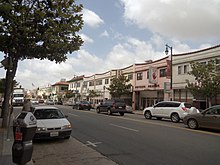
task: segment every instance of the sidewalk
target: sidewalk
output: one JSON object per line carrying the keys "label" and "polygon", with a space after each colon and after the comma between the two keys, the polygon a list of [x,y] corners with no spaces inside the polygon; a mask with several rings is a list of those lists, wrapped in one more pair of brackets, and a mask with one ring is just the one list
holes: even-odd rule
{"label": "sidewalk", "polygon": [[[69,139],[69,143],[71,143],[71,147],[75,149],[74,150],[75,156],[71,158],[73,159],[70,161],[74,163],[73,164],[81,165],[85,164],[86,165],[103,165],[101,164],[110,165],[116,165],[118,164],[114,162],[93,149],[83,144],[74,138],[71,137],[71,139]],[[15,165],[12,160],[12,148],[14,140],[13,135],[13,129],[11,125],[10,130],[8,134],[6,129],[1,128],[2,122],[2,118],[0,118],[0,165]],[[43,164],[50,164],[51,161],[46,159],[43,160]],[[26,165],[34,165],[33,161],[31,160],[30,162],[26,163]],[[36,164],[42,164],[42,162],[36,162]],[[64,164],[60,163],[57,164],[62,165],[60,164],[65,165],[65,162]]]}

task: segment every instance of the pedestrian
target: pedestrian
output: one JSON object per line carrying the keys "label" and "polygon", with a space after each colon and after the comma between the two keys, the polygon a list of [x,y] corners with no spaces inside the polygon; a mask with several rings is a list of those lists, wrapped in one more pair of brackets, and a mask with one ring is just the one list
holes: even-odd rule
{"label": "pedestrian", "polygon": [[27,95],[29,96],[25,96],[24,101],[24,102],[23,106],[22,111],[26,111],[30,112],[34,109],[33,108],[31,100],[31,96]]}

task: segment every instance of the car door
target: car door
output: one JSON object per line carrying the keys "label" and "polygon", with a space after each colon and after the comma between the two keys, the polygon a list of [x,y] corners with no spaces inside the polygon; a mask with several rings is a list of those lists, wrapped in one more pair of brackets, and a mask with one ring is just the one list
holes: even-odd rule
{"label": "car door", "polygon": [[200,122],[201,127],[211,128],[216,129],[220,129],[220,106],[216,107],[212,107],[203,113],[203,116]]}
{"label": "car door", "polygon": [[161,103],[157,103],[153,108],[152,113],[153,116],[160,116],[158,117],[163,116],[163,112],[165,104],[164,102],[159,102]]}
{"label": "car door", "polygon": [[108,100],[104,100],[100,106],[100,110],[103,112],[106,112],[107,110],[108,104]]}

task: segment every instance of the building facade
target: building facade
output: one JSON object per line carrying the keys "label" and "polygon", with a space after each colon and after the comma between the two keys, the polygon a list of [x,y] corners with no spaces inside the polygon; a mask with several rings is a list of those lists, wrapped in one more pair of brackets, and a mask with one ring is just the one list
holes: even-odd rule
{"label": "building facade", "polygon": [[[212,59],[220,59],[220,45],[216,45],[218,46],[211,47],[209,48],[187,53],[173,55],[172,69],[173,89],[173,99],[177,101],[181,101],[193,103],[197,108],[201,109],[205,109],[207,106],[207,102],[206,98],[202,97],[199,98],[194,96],[186,89],[186,84],[187,86],[186,80],[189,80],[189,82],[195,82],[195,77],[187,73],[192,70],[191,69],[190,63],[193,62],[198,62],[206,64],[207,63]],[[220,95],[212,100],[212,104],[220,104]]]}
{"label": "building facade", "polygon": [[133,105],[133,109],[143,109],[147,107],[151,106],[160,101],[169,99],[169,93],[165,93],[164,90],[164,84],[165,82],[170,83],[170,78],[167,78],[167,63],[168,57],[166,57],[156,61],[146,61],[145,63],[139,64],[135,64],[133,78],[134,76],[133,87],[133,103],[135,106]]}

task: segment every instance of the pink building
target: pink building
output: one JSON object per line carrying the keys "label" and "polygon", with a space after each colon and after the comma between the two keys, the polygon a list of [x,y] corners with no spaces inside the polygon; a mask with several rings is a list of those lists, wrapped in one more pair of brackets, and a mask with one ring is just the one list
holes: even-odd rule
{"label": "pink building", "polygon": [[[170,83],[170,77],[167,76],[167,69],[168,57],[167,57],[154,61],[147,61],[144,63],[138,64],[134,64],[134,71],[133,75],[134,79],[133,84],[133,108],[139,109],[143,109],[146,107],[151,106],[160,101],[165,100],[170,100],[170,95],[169,91]],[[164,88],[165,84],[168,84],[165,86],[169,88]]]}

